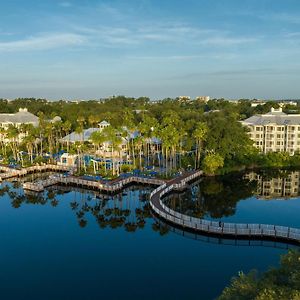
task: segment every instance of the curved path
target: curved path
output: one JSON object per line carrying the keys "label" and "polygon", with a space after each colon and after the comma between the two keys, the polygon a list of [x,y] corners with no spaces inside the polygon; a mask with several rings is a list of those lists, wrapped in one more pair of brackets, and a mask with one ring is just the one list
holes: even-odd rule
{"label": "curved path", "polygon": [[187,230],[196,231],[207,234],[235,238],[269,239],[282,241],[292,243],[300,244],[300,229],[282,226],[262,224],[249,224],[227,223],[222,223],[196,218],[179,213],[166,206],[161,200],[163,196],[175,189],[181,189],[185,187],[188,182],[202,175],[202,171],[197,171],[195,172],[185,173],[184,175],[160,186],[150,194],[150,203],[151,207],[158,216],[172,224],[178,226]]}
{"label": "curved path", "polygon": [[[61,176],[34,183],[24,183],[22,188],[39,192],[44,190],[48,186],[57,184],[74,185],[110,192],[115,192],[124,188],[127,184],[136,183],[159,185],[150,195],[150,205],[157,215],[167,221],[186,230],[197,231],[206,234],[232,237],[236,238],[269,239],[278,240],[286,242],[300,244],[300,229],[282,226],[261,224],[250,224],[222,223],[196,218],[179,213],[166,206],[161,200],[163,196],[173,190],[178,190],[186,188],[186,184],[190,181],[202,175],[202,171],[191,171],[183,174],[182,176],[166,182],[157,179],[136,177],[134,176],[116,181],[108,184],[82,179],[72,176],[65,177]],[[0,171],[5,172],[0,175],[0,181],[13,177],[25,175],[32,172],[49,170],[62,171],[73,171],[65,167],[53,165],[47,165],[43,166],[36,166],[20,170],[14,170],[0,165]]]}

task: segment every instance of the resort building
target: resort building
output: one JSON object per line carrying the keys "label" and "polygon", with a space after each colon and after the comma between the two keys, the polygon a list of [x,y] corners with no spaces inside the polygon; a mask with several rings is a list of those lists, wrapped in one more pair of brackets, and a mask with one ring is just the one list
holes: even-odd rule
{"label": "resort building", "polygon": [[262,106],[266,104],[266,101],[260,100],[254,99],[256,100],[252,100],[251,103],[251,107],[256,107],[260,105]]}
{"label": "resort building", "polygon": [[100,129],[98,128],[90,128],[83,130],[81,133],[73,132],[64,137],[61,141],[63,142],[70,143],[82,142],[86,142],[90,141],[90,138],[93,132],[100,131]]}
{"label": "resort building", "polygon": [[67,153],[63,153],[60,157],[58,162],[57,163],[58,165],[71,167],[75,167],[77,165],[78,161],[78,155],[71,154]]}
{"label": "resort building", "polygon": [[99,127],[101,131],[105,128],[110,126],[110,122],[109,124],[108,122],[104,120],[98,124]]}
{"label": "resort building", "polygon": [[283,198],[298,197],[300,190],[300,171],[295,171],[282,177],[274,178],[269,179],[259,174],[252,172],[246,175],[245,178],[251,181],[257,181],[257,189],[256,194],[258,198],[266,199],[279,198]]}
{"label": "resort building", "polygon": [[206,103],[210,100],[210,97],[208,96],[197,96],[195,99],[196,101]]}
{"label": "resort building", "polygon": [[282,101],[278,103],[281,108],[284,108],[286,106],[292,106],[296,107],[297,106],[297,102],[295,101]]}
{"label": "resort building", "polygon": [[260,151],[264,153],[271,152],[287,152],[293,155],[296,151],[300,151],[300,114],[286,114],[282,112],[282,108],[276,109],[272,108],[270,112],[266,114],[258,115],[253,116],[241,122],[243,125],[248,127],[249,131],[249,137],[253,140],[254,144]]}
{"label": "resort building", "polygon": [[36,127],[38,126],[39,122],[39,118],[33,114],[29,112],[28,112],[27,108],[20,108],[18,112],[13,114],[5,113],[0,114],[0,127],[6,129],[11,125],[18,127],[19,127],[23,124],[31,124]]}
{"label": "resort building", "polygon": [[192,99],[191,98],[190,96],[180,96],[176,99],[178,99],[178,101],[183,102],[188,102]]}

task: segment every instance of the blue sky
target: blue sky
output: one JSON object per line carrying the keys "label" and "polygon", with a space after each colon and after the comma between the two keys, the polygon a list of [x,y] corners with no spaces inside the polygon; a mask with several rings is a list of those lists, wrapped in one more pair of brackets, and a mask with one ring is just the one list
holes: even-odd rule
{"label": "blue sky", "polygon": [[0,97],[44,97],[52,99],[97,98],[113,95],[146,96],[153,98],[175,97],[181,95],[238,98],[242,97],[259,98],[300,98],[300,0],[294,0],[113,0],[109,1],[93,0],[12,0],[0,2]]}

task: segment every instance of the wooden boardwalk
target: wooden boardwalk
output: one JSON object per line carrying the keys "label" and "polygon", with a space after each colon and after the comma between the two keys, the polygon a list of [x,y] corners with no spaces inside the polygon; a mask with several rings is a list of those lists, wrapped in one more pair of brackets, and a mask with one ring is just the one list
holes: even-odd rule
{"label": "wooden boardwalk", "polygon": [[51,164],[45,164],[47,165],[36,166],[26,167],[28,168],[17,169],[11,168],[6,166],[0,165],[0,182],[4,180],[16,177],[20,177],[25,176],[28,174],[38,172],[52,171],[61,172],[68,172],[72,174],[76,170],[73,168],[69,168],[69,167]]}
{"label": "wooden boardwalk", "polygon": [[135,176],[133,176],[109,183],[103,183],[103,182],[84,179],[73,176],[62,176],[56,175],[58,176],[52,176],[48,179],[35,182],[27,182],[22,185],[25,190],[29,190],[37,192],[42,192],[47,187],[59,184],[60,185],[73,186],[91,189],[94,190],[103,191],[107,192],[114,193],[123,189],[128,185],[136,183],[139,184],[144,184],[160,186],[164,184],[165,181],[159,179],[151,178],[146,178]]}
{"label": "wooden boardwalk", "polygon": [[[211,235],[217,235],[225,237],[261,239],[272,239],[292,243],[300,244],[300,229],[283,226],[263,224],[248,224],[226,223],[221,223],[193,217],[176,212],[165,205],[161,200],[163,196],[174,190],[181,190],[187,187],[187,183],[202,175],[202,171],[185,172],[182,176],[168,181],[152,178],[146,178],[134,176],[114,181],[107,183],[79,178],[71,175],[67,176],[58,175],[52,176],[48,179],[35,182],[27,182],[23,184],[23,189],[38,192],[44,191],[47,187],[58,184],[68,186],[74,186],[113,193],[121,190],[126,186],[130,184],[145,184],[158,186],[150,195],[150,206],[157,215],[168,222],[183,229],[193,231],[204,233]],[[16,170],[4,166],[0,166],[0,181],[10,178],[24,176],[29,173],[47,171],[73,172],[70,168],[54,165],[45,165],[43,166],[37,166]]]}
{"label": "wooden boardwalk", "polygon": [[163,196],[171,192],[172,190],[184,188],[188,182],[202,175],[202,171],[197,171],[190,173],[186,173],[182,176],[160,186],[150,194],[150,205],[154,212],[161,218],[174,225],[190,231],[194,231],[211,235],[235,238],[240,238],[268,240],[275,240],[298,244],[300,245],[300,229],[283,226],[263,224],[248,224],[226,223],[221,223],[193,217],[176,212],[165,205],[161,200]]}

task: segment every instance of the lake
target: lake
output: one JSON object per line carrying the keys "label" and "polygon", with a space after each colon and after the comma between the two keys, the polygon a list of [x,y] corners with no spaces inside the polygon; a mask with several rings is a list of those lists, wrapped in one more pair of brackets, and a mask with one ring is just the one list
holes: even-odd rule
{"label": "lake", "polygon": [[[287,252],[288,245],[273,242],[221,240],[182,232],[164,224],[152,216],[148,203],[148,196],[152,189],[144,186],[131,186],[118,195],[107,195],[79,189],[56,187],[48,190],[40,195],[24,193],[18,182],[2,183],[0,191],[0,233],[1,237],[0,258],[0,279],[1,295],[3,299],[194,299],[214,299],[239,271],[247,272],[254,268],[264,272],[269,266],[278,266],[280,255]],[[217,178],[205,178],[193,183],[192,187],[184,192],[170,195],[163,200],[174,209],[195,216],[231,222],[267,223],[291,226],[300,228],[299,172],[279,171],[275,173],[265,172],[233,175]]]}

